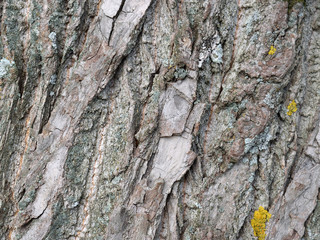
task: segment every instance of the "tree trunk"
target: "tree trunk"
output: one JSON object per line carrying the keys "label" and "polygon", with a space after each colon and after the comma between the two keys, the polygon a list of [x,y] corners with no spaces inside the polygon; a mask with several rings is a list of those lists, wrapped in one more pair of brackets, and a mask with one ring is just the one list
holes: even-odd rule
{"label": "tree trunk", "polygon": [[251,224],[254,212],[261,206],[273,214],[266,226],[266,239],[273,240],[320,240],[320,0],[38,0],[1,0],[0,87],[0,177],[1,181],[0,210],[0,239],[114,239],[173,239],[216,239],[256,239]]}

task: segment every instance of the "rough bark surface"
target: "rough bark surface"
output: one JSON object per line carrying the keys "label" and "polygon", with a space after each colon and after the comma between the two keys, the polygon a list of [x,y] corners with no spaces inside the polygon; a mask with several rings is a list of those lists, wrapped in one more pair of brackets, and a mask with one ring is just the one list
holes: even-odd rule
{"label": "rough bark surface", "polygon": [[[0,48],[0,235],[1,239],[109,239],[113,240],[126,239],[196,239],[235,239],[240,240],[255,239],[250,222],[254,211],[263,206],[272,214],[267,230],[267,240],[320,240],[320,0],[297,1],[269,0],[0,0],[1,35]],[[289,115],[287,108],[293,99],[297,104],[297,111]],[[277,51],[273,54],[268,54],[272,45]]]}

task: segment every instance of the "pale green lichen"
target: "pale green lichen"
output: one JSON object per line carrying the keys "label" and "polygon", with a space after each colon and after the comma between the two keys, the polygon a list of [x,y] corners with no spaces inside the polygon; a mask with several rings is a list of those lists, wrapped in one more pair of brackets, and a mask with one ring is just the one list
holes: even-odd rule
{"label": "pale green lichen", "polygon": [[177,80],[181,80],[187,77],[188,73],[185,69],[181,68],[176,68],[176,71],[174,72],[174,76]]}
{"label": "pale green lichen", "polygon": [[0,78],[2,78],[8,73],[9,69],[9,68],[13,66],[14,62],[9,60],[5,58],[2,58],[0,61]]}
{"label": "pale green lichen", "polygon": [[53,49],[57,49],[57,40],[56,33],[54,32],[52,32],[48,35],[50,36],[48,36],[52,43],[52,47]]}
{"label": "pale green lichen", "polygon": [[223,51],[222,46],[223,45],[219,44],[213,49],[212,50],[210,54],[210,58],[213,63],[222,63],[223,61]]}

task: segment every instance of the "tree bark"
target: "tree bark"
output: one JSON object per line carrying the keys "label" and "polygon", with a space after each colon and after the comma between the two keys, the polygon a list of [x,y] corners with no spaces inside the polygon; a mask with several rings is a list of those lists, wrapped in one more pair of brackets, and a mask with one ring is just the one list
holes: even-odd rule
{"label": "tree bark", "polygon": [[0,239],[137,239],[218,239],[257,239],[250,224],[254,213],[261,205],[273,215],[267,224],[266,239],[277,240],[320,240],[320,0],[312,0],[60,0],[2,0],[0,4],[1,33],[0,52],[0,187]]}

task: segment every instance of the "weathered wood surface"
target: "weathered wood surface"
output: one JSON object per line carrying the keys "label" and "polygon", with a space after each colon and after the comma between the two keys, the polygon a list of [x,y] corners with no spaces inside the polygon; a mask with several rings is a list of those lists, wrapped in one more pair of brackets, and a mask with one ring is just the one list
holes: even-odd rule
{"label": "weathered wood surface", "polygon": [[[0,239],[184,239],[255,239],[250,223],[253,213],[261,205],[273,214],[267,226],[267,240],[320,239],[320,0],[299,1],[288,9],[288,1],[276,0],[70,0],[2,0],[0,4],[1,19],[0,64]],[[289,116],[287,107],[294,99],[298,110]],[[276,50],[273,55],[268,54],[272,45]]]}

